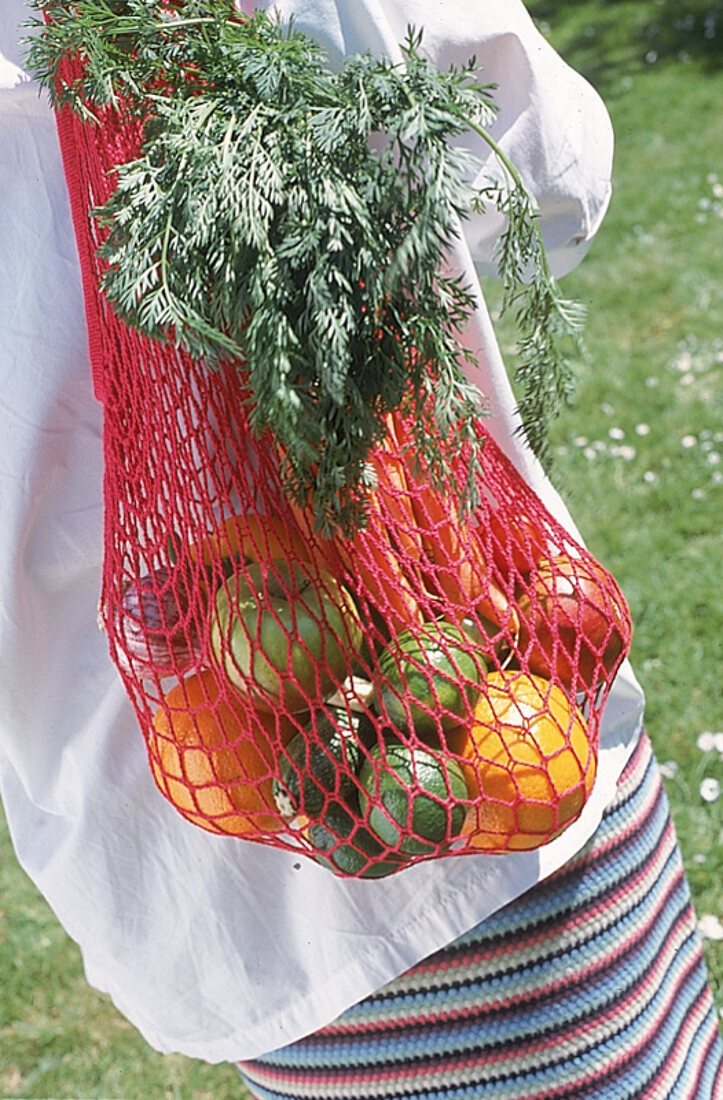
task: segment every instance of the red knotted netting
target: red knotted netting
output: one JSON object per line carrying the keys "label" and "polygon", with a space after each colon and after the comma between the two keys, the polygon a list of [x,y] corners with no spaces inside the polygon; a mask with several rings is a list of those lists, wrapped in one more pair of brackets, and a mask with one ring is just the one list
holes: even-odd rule
{"label": "red knotted netting", "polygon": [[208,830],[306,853],[341,874],[379,876],[445,853],[500,852],[538,847],[578,817],[595,779],[600,713],[615,673],[629,646],[631,620],[614,579],[555,521],[480,426],[483,447],[479,505],[467,522],[460,519],[458,500],[433,490],[410,458],[410,423],[400,414],[389,418],[387,440],[370,456],[378,479],[366,528],[351,538],[322,539],[283,492],[280,457],[270,437],[255,438],[249,429],[243,365],[211,371],[169,346],[150,342],[118,320],[100,294],[97,229],[89,211],[105,202],[113,188],[113,168],[137,154],[140,129],[108,112],[101,126],[87,126],[67,110],[59,113],[59,129],[82,266],[95,390],[104,407],[105,543],[101,612],[110,646],[147,743],[150,766],[160,791],[188,820]]}

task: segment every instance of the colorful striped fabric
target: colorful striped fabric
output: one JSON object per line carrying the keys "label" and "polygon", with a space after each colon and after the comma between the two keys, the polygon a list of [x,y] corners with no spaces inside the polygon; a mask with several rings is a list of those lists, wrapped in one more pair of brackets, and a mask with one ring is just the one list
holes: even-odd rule
{"label": "colorful striped fabric", "polygon": [[476,928],[352,1008],[327,1027],[291,1045],[238,1066],[252,1096],[264,1100],[410,1100],[715,1100],[723,1100],[723,1049],[682,864],[658,770],[645,733],[621,778],[616,799],[590,844],[567,866]]}

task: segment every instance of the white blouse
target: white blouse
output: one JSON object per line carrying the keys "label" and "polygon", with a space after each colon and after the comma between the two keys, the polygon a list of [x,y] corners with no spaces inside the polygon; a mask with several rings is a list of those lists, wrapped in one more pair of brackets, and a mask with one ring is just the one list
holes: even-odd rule
{"label": "white blouse", "polygon": [[[617,678],[604,714],[599,779],[579,822],[542,850],[502,856],[465,856],[417,865],[385,880],[340,880],[308,859],[238,839],[215,837],[188,823],[158,794],[146,761],[144,743],[96,622],[102,552],[101,409],[92,396],[79,270],[54,121],[45,99],[22,71],[21,24],[30,15],[23,0],[2,0],[0,15],[0,657],[0,789],[18,859],[82,950],[88,980],[110,997],[153,1047],[214,1062],[254,1057],[308,1033],[484,918],[568,860],[592,834],[612,793],[641,720],[643,696],[627,663]],[[476,54],[487,79],[497,81],[500,110],[492,131],[523,172],[539,203],[542,225],[555,272],[563,274],[582,258],[604,214],[609,197],[612,139],[608,115],[594,91],[554,53],[516,0],[280,0],[272,6],[324,42],[333,57],[367,48],[394,56],[410,22],[425,29],[424,48],[443,68]],[[516,438],[512,395],[482,298],[465,338],[478,357],[475,376],[493,404],[492,432],[560,520],[575,530],[560,499]],[[469,272],[490,268],[499,219],[491,214],[469,220],[453,262]]]}

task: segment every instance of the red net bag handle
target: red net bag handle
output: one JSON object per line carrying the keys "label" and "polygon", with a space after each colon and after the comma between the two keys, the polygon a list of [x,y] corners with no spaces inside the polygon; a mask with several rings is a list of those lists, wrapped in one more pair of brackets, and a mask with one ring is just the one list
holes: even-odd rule
{"label": "red net bag handle", "polygon": [[[321,539],[306,513],[286,500],[280,472],[283,462],[271,438],[252,435],[242,363],[211,371],[169,346],[152,343],[121,323],[101,297],[97,229],[90,213],[112,190],[114,167],[135,155],[139,132],[107,111],[101,127],[88,128],[64,111],[58,123],[83,272],[94,384],[104,406],[105,544],[101,608],[110,648],[146,740],[150,767],[161,794],[190,822],[211,832],[305,853],[338,874],[379,878],[424,859],[535,848],[558,834],[579,816],[596,776],[600,715],[613,678],[630,644],[630,618],[613,578],[554,520],[479,424],[484,445],[478,480],[479,506],[464,520],[455,494],[434,490],[414,462],[409,421],[401,411],[389,418],[387,438],[370,456],[377,480],[365,529],[348,538]],[[464,485],[465,455],[448,455],[450,466]]]}

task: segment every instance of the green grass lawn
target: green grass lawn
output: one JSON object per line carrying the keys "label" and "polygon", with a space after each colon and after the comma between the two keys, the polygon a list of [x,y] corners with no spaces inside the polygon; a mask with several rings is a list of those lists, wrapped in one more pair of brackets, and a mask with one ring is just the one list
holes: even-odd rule
{"label": "green grass lawn", "polygon": [[[588,303],[588,361],[581,369],[576,403],[556,424],[556,480],[593,552],[616,573],[630,603],[635,626],[632,660],[647,697],[647,728],[667,776],[667,789],[698,914],[723,918],[723,798],[710,799],[723,779],[723,738],[701,737],[723,730],[720,660],[723,655],[723,524],[723,64],[723,2],[594,3],[541,0],[528,5],[557,49],[600,90],[617,132],[613,201],[596,243],[583,265],[563,282],[566,292]],[[717,1004],[723,1008],[723,944],[711,937],[704,942]]]}
{"label": "green grass lawn", "polygon": [[[667,787],[698,914],[723,919],[719,884],[723,877],[723,798],[715,798],[715,781],[723,782],[723,732],[721,595],[723,588],[720,517],[723,512],[723,110],[723,4],[664,0],[592,2],[541,0],[528,5],[555,46],[600,89],[612,114],[617,136],[614,199],[600,236],[584,265],[564,282],[565,291],[588,303],[588,361],[581,367],[577,403],[555,424],[555,478],[592,550],[617,576],[629,600],[635,623],[633,662],[647,694],[647,726],[668,778]],[[106,998],[86,987],[78,952],[14,861],[5,825],[0,831],[0,1099],[228,1100],[244,1096],[233,1070],[152,1053]],[[718,1004],[723,1008],[723,945],[708,920],[707,959]],[[506,347],[514,338],[505,324],[500,330]]]}

